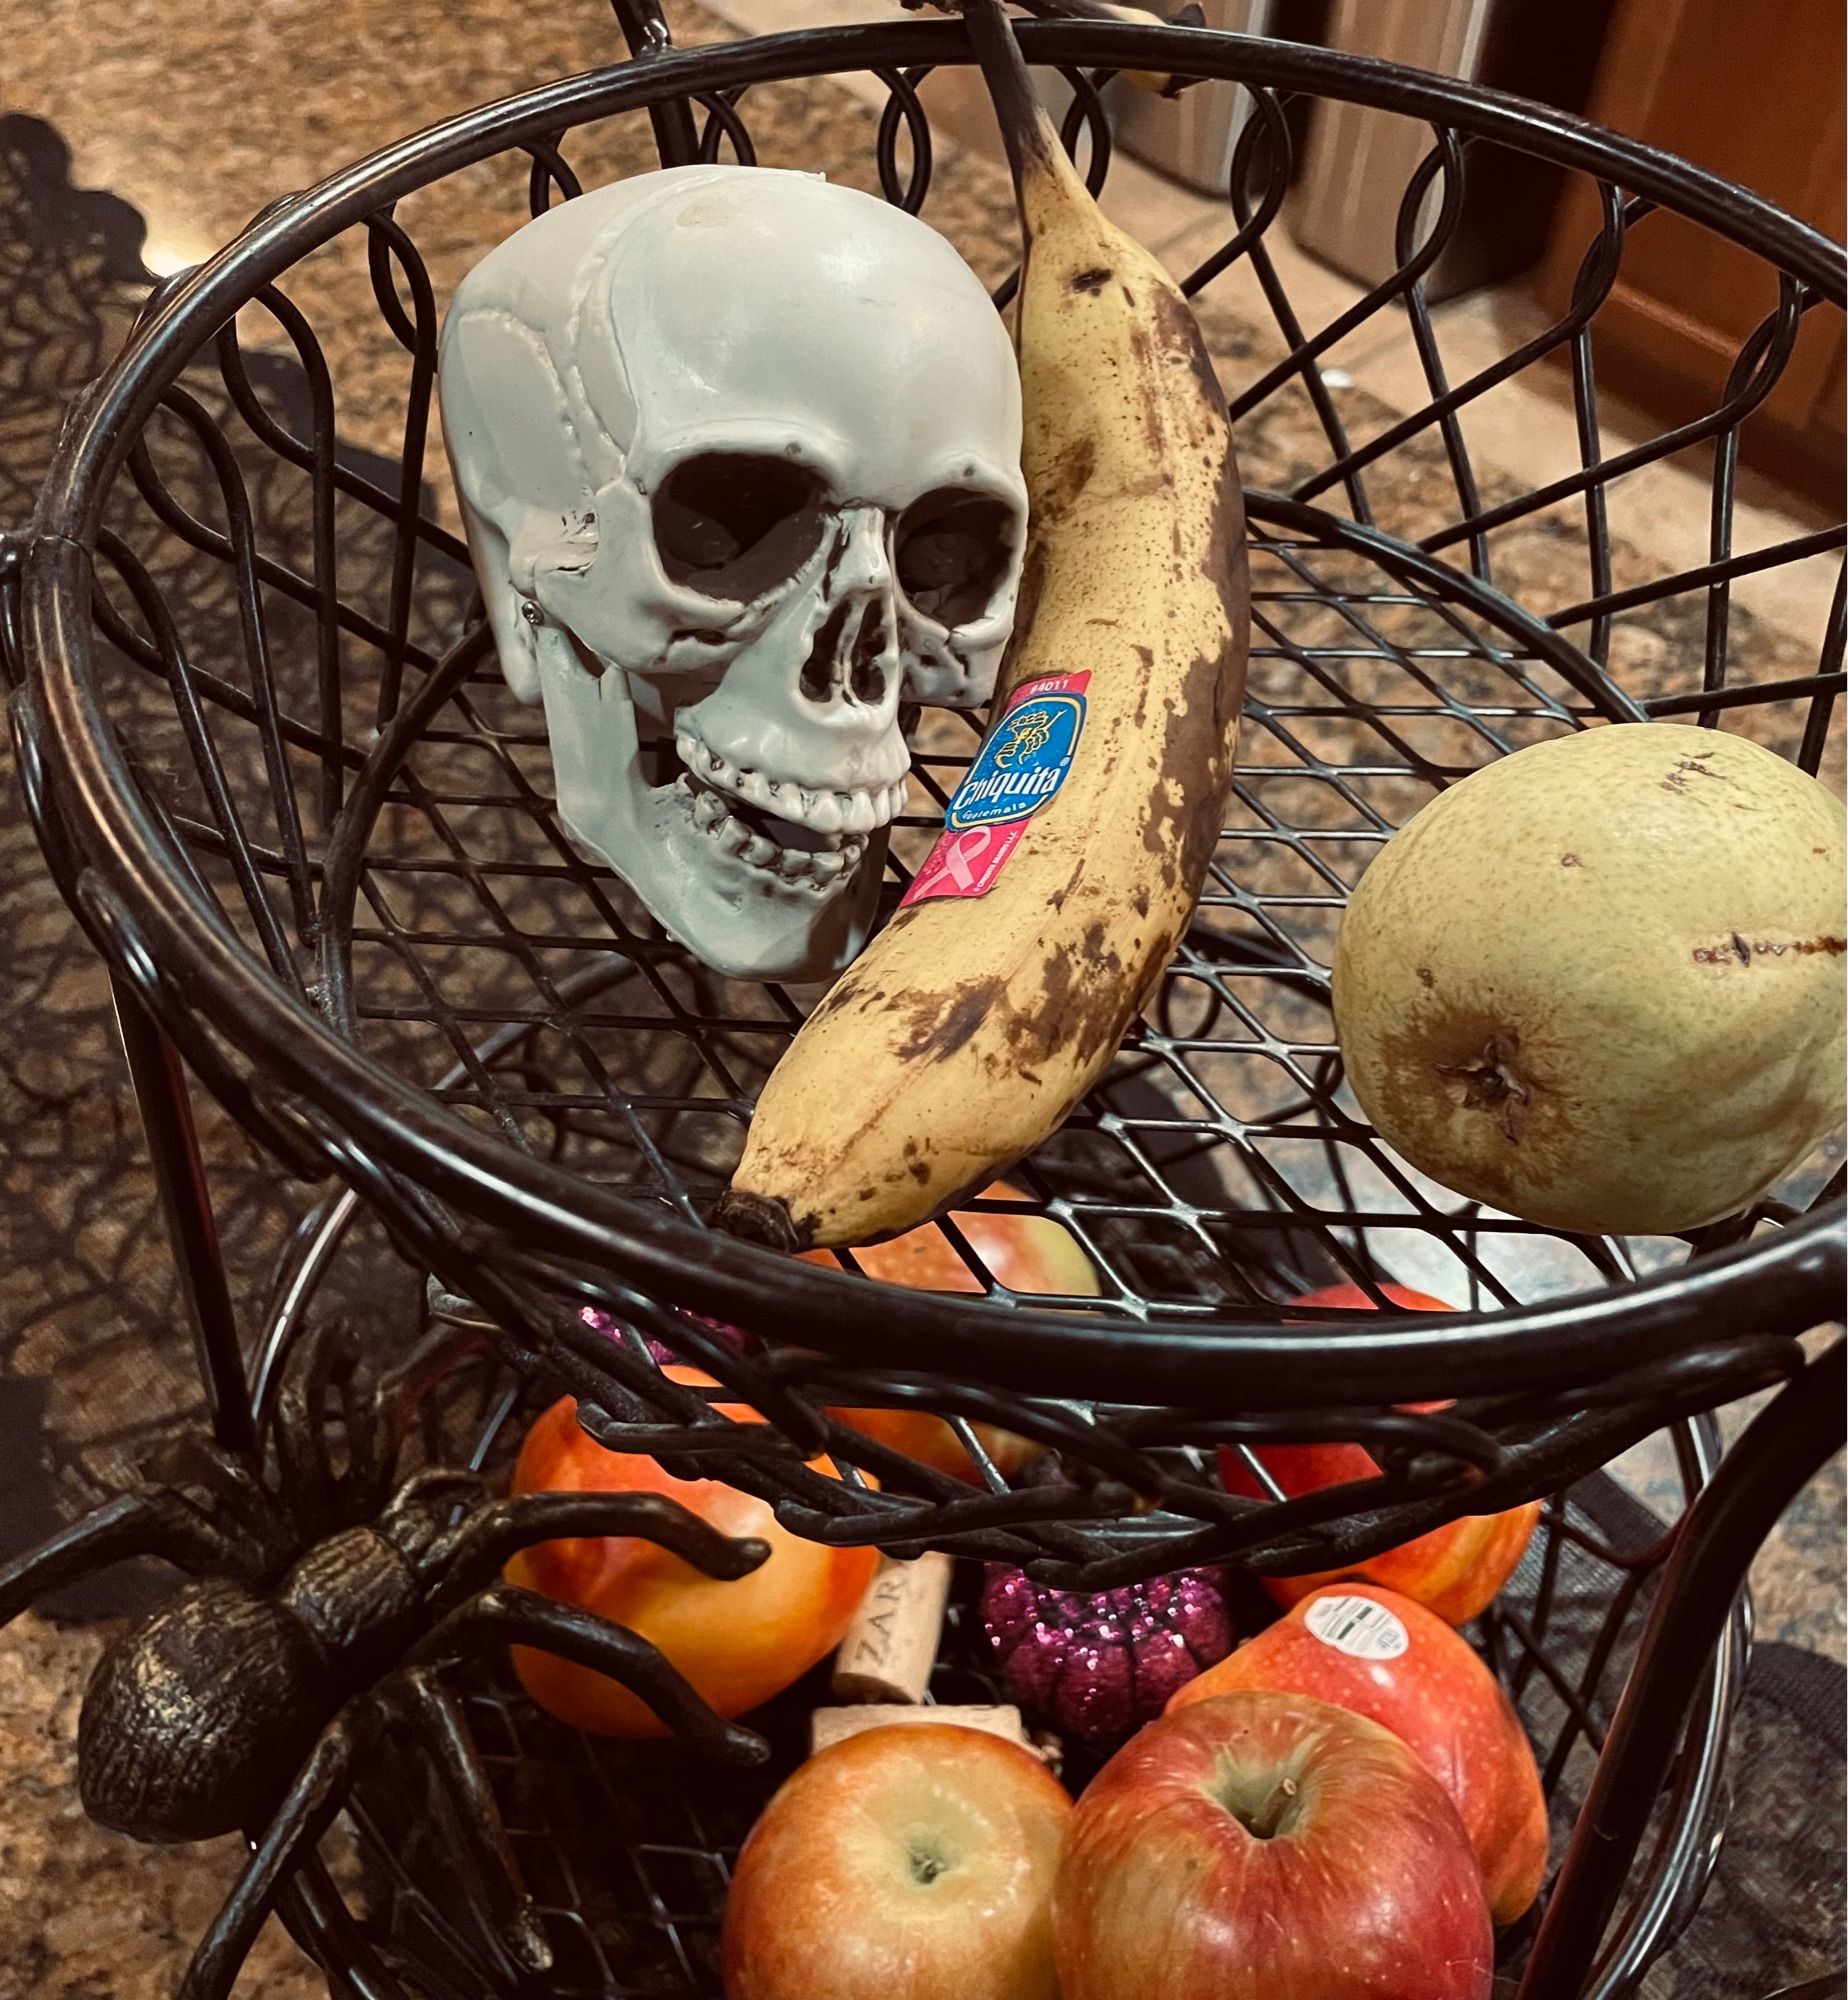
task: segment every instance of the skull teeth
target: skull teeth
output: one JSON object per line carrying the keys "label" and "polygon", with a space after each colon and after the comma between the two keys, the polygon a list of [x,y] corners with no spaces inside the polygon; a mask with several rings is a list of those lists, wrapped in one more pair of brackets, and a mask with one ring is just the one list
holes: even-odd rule
{"label": "skull teeth", "polygon": [[726,811],[723,794],[827,836],[862,837],[890,823],[908,802],[908,783],[903,777],[891,783],[846,791],[805,787],[793,781],[774,779],[757,770],[737,766],[685,729],[676,734],[675,747],[682,765],[699,781],[693,792],[696,823],[711,828]]}
{"label": "skull teeth", "polygon": [[[822,850],[783,846],[751,826],[734,812],[726,796],[703,779],[694,781],[682,775],[671,788],[676,797],[684,801],[693,825],[712,839],[720,851],[781,882],[819,896],[828,894],[862,864],[869,844],[865,833],[843,833],[838,846]],[[890,797],[890,788],[878,795],[882,802]],[[771,781],[761,781],[771,792],[776,789]]]}

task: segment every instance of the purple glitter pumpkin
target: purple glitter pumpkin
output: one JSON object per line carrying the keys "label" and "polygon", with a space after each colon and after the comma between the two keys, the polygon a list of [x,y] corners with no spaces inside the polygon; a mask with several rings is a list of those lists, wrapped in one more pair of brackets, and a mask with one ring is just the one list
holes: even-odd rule
{"label": "purple glitter pumpkin", "polygon": [[1221,1570],[1198,1567],[1090,1596],[1033,1584],[1020,1570],[990,1566],[980,1600],[983,1625],[1011,1696],[1071,1736],[1102,1743],[1126,1736],[1160,1714],[1173,1692],[1230,1653],[1234,1633]]}
{"label": "purple glitter pumpkin", "polygon": [[[728,1324],[676,1307],[679,1315],[740,1352],[747,1352],[754,1344],[742,1330]],[[596,1307],[584,1306],[577,1315],[583,1324],[614,1339],[618,1337],[617,1321]],[[645,1343],[652,1358],[659,1364],[665,1365],[680,1362],[684,1358],[663,1342],[646,1336]]]}

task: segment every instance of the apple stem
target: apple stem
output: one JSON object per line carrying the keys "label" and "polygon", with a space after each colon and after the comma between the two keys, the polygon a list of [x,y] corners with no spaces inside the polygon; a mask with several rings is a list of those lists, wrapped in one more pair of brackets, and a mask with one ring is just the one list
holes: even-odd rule
{"label": "apple stem", "polygon": [[915,1846],[908,1857],[913,1878],[920,1886],[930,1886],[945,1872],[948,1865],[942,1855],[922,1846]]}

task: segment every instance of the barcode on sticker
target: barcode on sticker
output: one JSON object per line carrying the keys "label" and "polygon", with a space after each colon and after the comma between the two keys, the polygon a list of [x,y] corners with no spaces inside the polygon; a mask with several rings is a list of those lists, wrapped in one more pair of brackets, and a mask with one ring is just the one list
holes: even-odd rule
{"label": "barcode on sticker", "polygon": [[1308,1610],[1304,1619],[1310,1631],[1327,1645],[1347,1655],[1364,1660],[1383,1660],[1401,1657],[1409,1648],[1409,1636],[1403,1622],[1388,1608],[1372,1600],[1352,1595],[1335,1595],[1317,1599]]}

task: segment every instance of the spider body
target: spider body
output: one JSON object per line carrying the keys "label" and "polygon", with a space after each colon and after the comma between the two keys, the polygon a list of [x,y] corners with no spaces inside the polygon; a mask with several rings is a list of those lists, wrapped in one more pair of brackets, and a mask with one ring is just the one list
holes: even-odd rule
{"label": "spider body", "polygon": [[454,1491],[423,1495],[409,1488],[379,1522],[341,1530],[310,1547],[267,1592],[253,1580],[219,1575],[190,1581],[167,1603],[122,1634],[100,1659],[84,1699],[78,1734],[79,1789],[85,1811],[96,1823],[147,1842],[191,1841],[235,1832],[274,1805],[275,1772],[299,1769],[325,1716],[384,1675],[416,1641],[426,1621],[427,1571],[442,1547]]}
{"label": "spider body", "polygon": [[93,1675],[81,1711],[77,1738],[79,1790],[85,1814],[102,1826],[147,1842],[172,1843],[214,1838],[256,1823],[273,1804],[277,1768],[298,1768],[319,1730],[298,1696],[318,1666],[313,1640],[271,1602],[226,1578],[194,1581],[105,1651]]}
{"label": "spider body", "polygon": [[[145,1841],[186,1842],[242,1830],[255,1851],[195,1957],[178,2000],[222,2000],[285,1882],[341,1807],[358,1764],[387,1733],[419,1740],[442,1782],[460,1861],[498,1916],[506,1950],[527,1971],[544,1971],[551,1957],[444,1668],[511,1642],[541,1648],[624,1681],[684,1738],[737,1762],[761,1758],[762,1739],[717,1717],[652,1645],[606,1620],[496,1581],[509,1556],[538,1542],[572,1536],[641,1535],[716,1577],[741,1577],[765,1558],[763,1542],[728,1540],[668,1499],[650,1495],[537,1494],[495,1499],[478,1473],[428,1466],[393,1488],[408,1416],[432,1373],[454,1358],[455,1335],[441,1334],[397,1373],[364,1387],[340,1333],[312,1335],[273,1421],[274,1474],[199,1445],[181,1448],[171,1481],[126,1493],[0,1571],[0,1626],[44,1593],[125,1556],[157,1555],[193,1575],[172,1598],[121,1632],[102,1654],[84,1698],[78,1727],[78,1785],[86,1812],[100,1824]],[[330,1392],[338,1392],[346,1462],[336,1471],[324,1424]]]}

